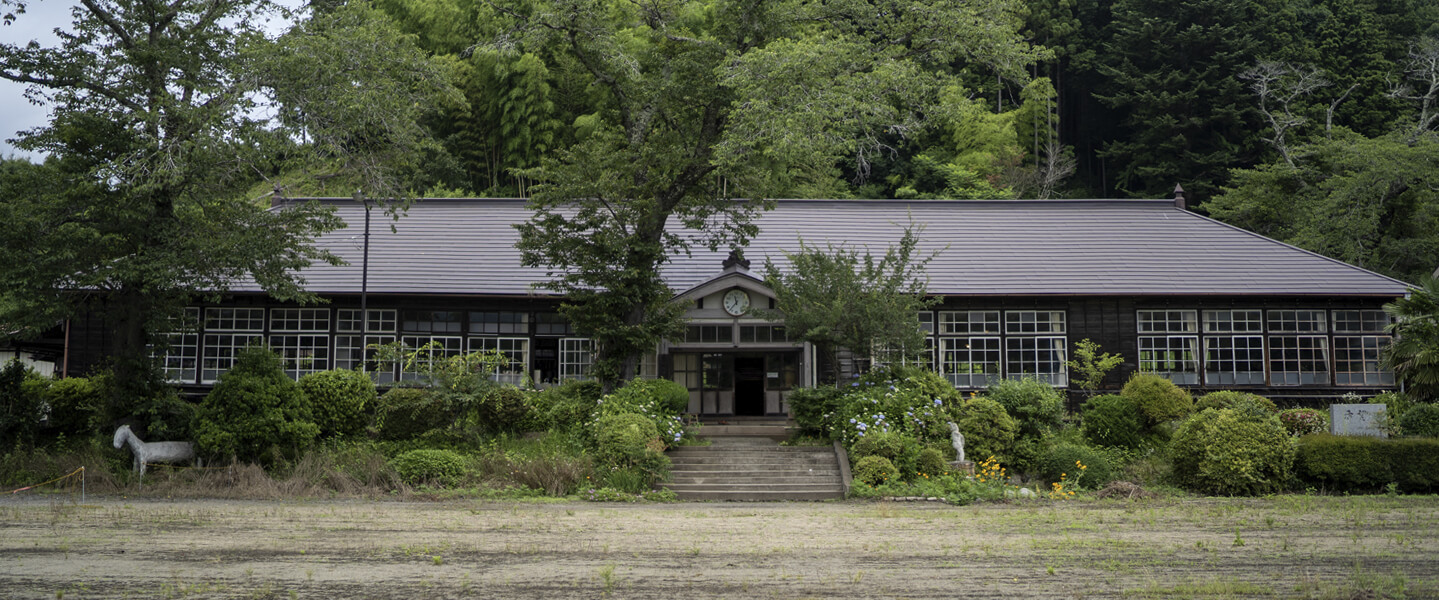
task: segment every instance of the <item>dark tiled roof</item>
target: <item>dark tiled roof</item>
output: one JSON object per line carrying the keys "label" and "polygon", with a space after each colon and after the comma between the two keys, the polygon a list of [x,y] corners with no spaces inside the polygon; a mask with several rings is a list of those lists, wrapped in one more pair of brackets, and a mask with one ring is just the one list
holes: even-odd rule
{"label": "dark tiled roof", "polygon": [[[782,250],[797,251],[801,237],[812,246],[828,243],[865,246],[878,255],[898,239],[908,219],[924,226],[922,248],[941,252],[928,267],[930,293],[949,295],[1252,295],[1398,296],[1407,287],[1401,282],[1175,208],[1169,200],[917,201],[781,200],[758,220],[761,233],[744,252],[758,272],[766,256],[784,264]],[[421,201],[395,222],[376,209],[373,216],[368,290],[373,293],[495,295],[532,295],[531,284],[544,280],[543,270],[520,267],[514,225],[530,216],[522,199],[438,199]],[[319,244],[349,261],[349,266],[317,265],[303,272],[310,290],[320,293],[359,293],[364,209],[350,200],[329,200],[351,227],[323,236]],[[677,256],[664,273],[677,294],[719,274],[728,249],[713,253],[698,247],[691,256]],[[236,289],[254,290],[252,283]]]}

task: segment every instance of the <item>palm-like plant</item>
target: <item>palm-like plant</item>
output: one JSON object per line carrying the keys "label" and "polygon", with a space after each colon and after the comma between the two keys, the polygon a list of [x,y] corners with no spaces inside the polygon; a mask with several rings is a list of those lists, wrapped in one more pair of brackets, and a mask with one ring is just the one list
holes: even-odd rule
{"label": "palm-like plant", "polygon": [[1396,321],[1386,329],[1395,337],[1390,345],[1382,354],[1381,359],[1383,367],[1393,370],[1399,380],[1405,383],[1407,392],[1413,400],[1429,401],[1439,398],[1439,281],[1432,277],[1423,277],[1417,287],[1410,289],[1408,296],[1384,305],[1384,310]]}

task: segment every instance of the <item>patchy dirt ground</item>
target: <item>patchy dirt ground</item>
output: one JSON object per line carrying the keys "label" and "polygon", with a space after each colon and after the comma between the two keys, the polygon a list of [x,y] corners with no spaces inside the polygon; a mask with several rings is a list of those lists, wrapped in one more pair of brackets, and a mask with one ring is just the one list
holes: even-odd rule
{"label": "patchy dirt ground", "polygon": [[0,499],[0,598],[712,598],[1306,597],[1329,598],[1439,597],[1439,497],[1284,497],[1268,499],[1119,502],[1037,502],[959,507],[919,503],[685,503],[658,505],[538,504],[503,502],[397,503],[356,501],[263,502],[100,499],[78,506],[69,497]]}

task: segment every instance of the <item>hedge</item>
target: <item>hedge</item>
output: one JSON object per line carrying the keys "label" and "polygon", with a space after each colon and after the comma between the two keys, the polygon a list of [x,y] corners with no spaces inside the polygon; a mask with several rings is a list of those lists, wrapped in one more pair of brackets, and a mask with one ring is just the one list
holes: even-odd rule
{"label": "hedge", "polygon": [[1295,464],[1296,473],[1303,484],[1335,492],[1377,491],[1392,483],[1397,484],[1399,490],[1410,493],[1439,493],[1439,438],[1403,438],[1391,439],[1357,436],[1337,436],[1329,434],[1315,434],[1300,437]]}

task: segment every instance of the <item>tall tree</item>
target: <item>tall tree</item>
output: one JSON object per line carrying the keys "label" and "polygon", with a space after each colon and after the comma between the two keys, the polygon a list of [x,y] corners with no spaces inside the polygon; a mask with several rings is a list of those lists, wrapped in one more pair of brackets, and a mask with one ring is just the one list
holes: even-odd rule
{"label": "tall tree", "polygon": [[1384,310],[1396,320],[1387,330],[1395,336],[1392,344],[1384,350],[1381,359],[1385,367],[1391,369],[1405,386],[1405,390],[1413,399],[1428,402],[1439,400],[1439,280],[1427,275],[1420,279],[1418,286],[1409,290],[1409,295],[1385,305]]}
{"label": "tall tree", "polygon": [[637,356],[677,330],[679,313],[659,272],[670,257],[698,245],[713,248],[742,246],[755,230],[750,221],[769,195],[816,173],[830,173],[843,161],[858,181],[868,177],[873,161],[944,113],[938,92],[955,81],[949,70],[954,63],[988,66],[1018,80],[1037,54],[1017,36],[1019,4],[1008,0],[978,2],[762,0],[563,0],[542,3],[518,0],[494,4],[508,19],[509,31],[491,42],[496,48],[562,57],[582,66],[602,96],[595,113],[582,118],[583,139],[525,174],[540,182],[531,190],[536,217],[520,228],[525,264],[547,268],[552,278],[547,287],[568,297],[562,312],[597,343],[596,375],[607,383],[634,376]]}
{"label": "tall tree", "polygon": [[[420,147],[418,133],[399,124],[416,120],[444,81],[425,60],[360,6],[338,8],[301,25],[295,35],[277,44],[258,25],[284,11],[266,0],[83,0],[57,46],[0,43],[0,77],[29,85],[27,98],[53,106],[51,123],[20,134],[18,146],[50,154],[44,169],[52,193],[4,198],[7,226],[0,234],[0,281],[12,300],[2,320],[45,321],[91,309],[102,311],[111,329],[111,353],[121,382],[144,384],[150,332],[166,328],[167,317],[196,293],[219,293],[241,278],[252,278],[278,299],[308,298],[295,271],[316,260],[337,260],[310,245],[315,236],[340,224],[330,213],[310,205],[275,212],[242,191],[267,177],[283,181],[287,157],[301,156],[309,168],[320,162],[377,195],[396,196],[403,188],[386,159]],[[0,9],[24,8],[21,0],[0,0]]]}
{"label": "tall tree", "polygon": [[781,313],[791,337],[813,343],[828,360],[828,365],[835,365],[839,348],[848,349],[854,357],[866,362],[879,352],[896,361],[918,358],[924,350],[924,335],[917,314],[938,303],[941,298],[927,296],[926,266],[934,256],[917,254],[922,228],[910,223],[896,244],[877,257],[867,249],[863,251],[841,245],[811,246],[801,240],[799,253],[785,253],[786,264],[783,268],[768,258],[764,266],[766,284],[775,292],[777,312]]}
{"label": "tall tree", "polygon": [[1263,50],[1277,4],[1274,0],[1117,0],[1112,7],[1114,19],[1105,44],[1105,64],[1099,70],[1110,79],[1096,95],[1120,115],[1122,132],[1107,144],[1101,155],[1116,168],[1115,187],[1134,195],[1160,196],[1181,182],[1195,199],[1207,199],[1224,180],[1230,168],[1251,165],[1259,160],[1263,145],[1249,133],[1259,128],[1258,114],[1246,87],[1236,76],[1252,65]]}

